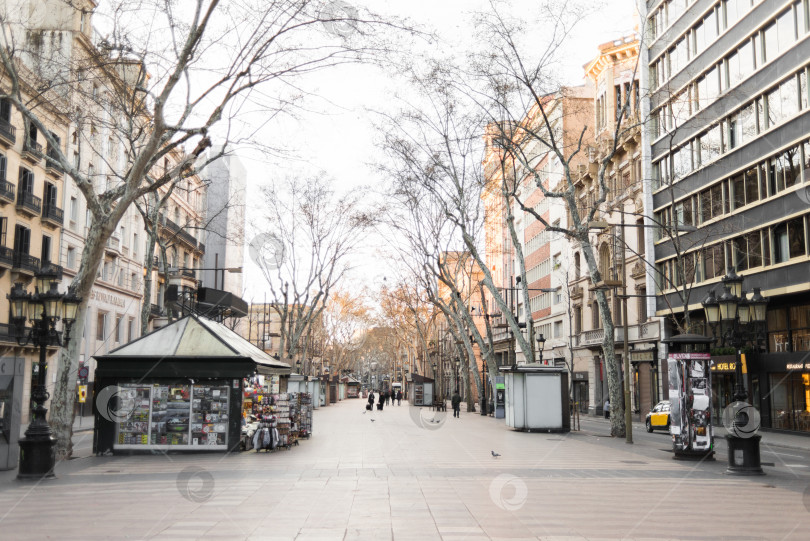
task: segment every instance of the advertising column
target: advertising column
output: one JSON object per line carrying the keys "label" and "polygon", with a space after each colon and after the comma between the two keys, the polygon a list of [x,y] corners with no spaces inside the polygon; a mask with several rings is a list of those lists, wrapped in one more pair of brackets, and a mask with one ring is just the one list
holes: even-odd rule
{"label": "advertising column", "polygon": [[691,352],[689,353],[670,353],[668,357],[670,414],[670,433],[672,437],[675,458],[696,458],[711,457],[713,453],[713,437],[711,421],[711,386],[710,353]]}

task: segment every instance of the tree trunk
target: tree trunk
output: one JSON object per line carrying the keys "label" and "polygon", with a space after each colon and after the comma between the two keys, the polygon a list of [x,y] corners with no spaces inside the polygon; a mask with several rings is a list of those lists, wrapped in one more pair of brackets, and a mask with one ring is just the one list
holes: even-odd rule
{"label": "tree trunk", "polygon": [[57,460],[68,460],[72,453],[72,431],[74,419],[74,407],[76,396],[76,386],[78,375],[78,361],[86,320],[87,308],[95,278],[102,260],[105,244],[117,224],[108,219],[105,226],[90,227],[85,242],[81,264],[78,273],[74,279],[75,293],[82,299],[78,308],[70,342],[67,347],[61,350],[57,366],[57,376],[51,401],[50,422],[54,436],[57,440],[56,449]]}

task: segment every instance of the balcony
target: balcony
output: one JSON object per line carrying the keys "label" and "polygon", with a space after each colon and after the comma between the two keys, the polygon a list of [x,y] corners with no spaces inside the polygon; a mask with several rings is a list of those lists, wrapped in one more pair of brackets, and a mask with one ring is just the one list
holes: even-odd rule
{"label": "balcony", "polygon": [[14,145],[16,141],[16,128],[10,124],[10,122],[4,119],[0,119],[0,144],[7,148]]}
{"label": "balcony", "polygon": [[198,242],[197,245],[197,251],[203,253],[204,255],[205,251],[205,244],[201,242]]}
{"label": "balcony", "polygon": [[32,276],[40,270],[40,260],[28,254],[14,252],[12,260],[12,271]]}
{"label": "balcony", "polygon": [[601,345],[603,341],[604,337],[604,329],[594,329],[596,330],[585,331],[581,333],[578,343],[582,346],[586,346]]}
{"label": "balcony", "polygon": [[183,269],[181,272],[182,276],[187,277],[192,279],[196,279],[196,271],[192,269]]}
{"label": "balcony", "polygon": [[8,181],[2,180],[4,181],[0,181],[0,205],[4,205],[7,203],[13,203],[15,200],[15,186]]}
{"label": "balcony", "polygon": [[164,310],[159,305],[152,303],[150,305],[150,317],[160,317],[164,315]]}
{"label": "balcony", "polygon": [[16,343],[16,334],[13,329],[11,325],[7,323],[0,323],[0,342],[12,343]]}
{"label": "balcony", "polygon": [[46,156],[46,172],[56,178],[61,178],[64,173],[64,171],[59,163],[55,153],[49,146]]}
{"label": "balcony", "polygon": [[27,191],[20,191],[18,193],[16,206],[18,210],[31,216],[37,216],[41,214],[42,203],[40,198]]}
{"label": "balcony", "polygon": [[63,210],[51,205],[45,205],[42,214],[42,221],[43,225],[54,227],[62,227],[64,220]]}
{"label": "balcony", "polygon": [[22,157],[33,164],[37,164],[41,161],[42,151],[42,145],[33,140],[26,138],[23,145]]}
{"label": "balcony", "polygon": [[4,246],[0,246],[0,268],[12,268],[13,265],[14,253],[13,249]]}
{"label": "balcony", "polygon": [[[629,343],[657,341],[660,337],[660,325],[656,322],[646,322],[648,323],[638,324],[628,326]],[[586,347],[601,346],[604,338],[604,329],[594,329],[596,330],[585,331],[579,334],[575,341],[575,345]],[[616,324],[615,329],[615,344],[624,344],[624,326]]]}
{"label": "balcony", "polygon": [[120,240],[118,236],[112,235],[107,239],[106,244],[106,248],[112,251],[116,252],[120,252]]}

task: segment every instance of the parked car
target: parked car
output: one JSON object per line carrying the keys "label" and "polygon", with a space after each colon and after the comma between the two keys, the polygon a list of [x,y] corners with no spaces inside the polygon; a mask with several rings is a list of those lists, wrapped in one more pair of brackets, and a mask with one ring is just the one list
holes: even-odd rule
{"label": "parked car", "polygon": [[670,401],[666,400],[658,403],[651,411],[647,413],[645,424],[648,432],[653,432],[653,430],[658,429],[669,430],[670,422],[670,410],[671,406]]}

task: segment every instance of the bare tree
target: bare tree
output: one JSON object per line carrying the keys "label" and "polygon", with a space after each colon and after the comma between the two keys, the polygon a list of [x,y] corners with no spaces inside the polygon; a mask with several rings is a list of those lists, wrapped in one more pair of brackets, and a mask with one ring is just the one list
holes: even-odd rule
{"label": "bare tree", "polygon": [[273,308],[277,312],[281,322],[280,354],[283,360],[294,360],[310,327],[321,318],[331,294],[351,268],[351,259],[365,231],[375,223],[374,215],[362,207],[359,192],[353,191],[341,196],[336,195],[327,181],[321,178],[293,179],[265,190],[267,232],[256,237],[251,243],[268,286]]}
{"label": "bare tree", "polygon": [[[104,245],[131,204],[149,193],[171,184],[195,167],[198,158],[210,144],[209,133],[234,144],[245,134],[234,121],[242,117],[272,119],[295,103],[295,95],[284,88],[297,88],[298,77],[319,69],[375,57],[387,50],[386,42],[371,32],[377,27],[400,28],[372,14],[321,14],[320,3],[308,0],[251,0],[235,5],[213,0],[196,0],[181,7],[171,2],[147,2],[134,12],[125,0],[106,5],[110,30],[98,47],[90,43],[93,37],[88,16],[74,1],[50,0],[32,4],[32,10],[3,9],[0,15],[0,64],[5,82],[0,92],[48,142],[47,160],[66,172],[83,195],[92,218],[73,288],[83,300],[78,312],[74,334],[81,337],[89,294],[103,255]],[[71,453],[72,414],[78,364],[78,341],[74,340],[60,359],[50,415],[58,441],[57,456],[66,457]],[[48,130],[40,117],[50,91],[68,99],[75,141],[69,141],[72,154]],[[169,168],[161,168],[165,156],[176,151],[184,156]],[[62,50],[48,49],[52,43],[66,44]],[[107,144],[120,150],[108,154]],[[40,23],[48,17],[50,25],[46,28]],[[351,29],[351,35],[334,29]],[[99,170],[87,169],[91,161]],[[83,27],[75,28],[81,17]]]}

